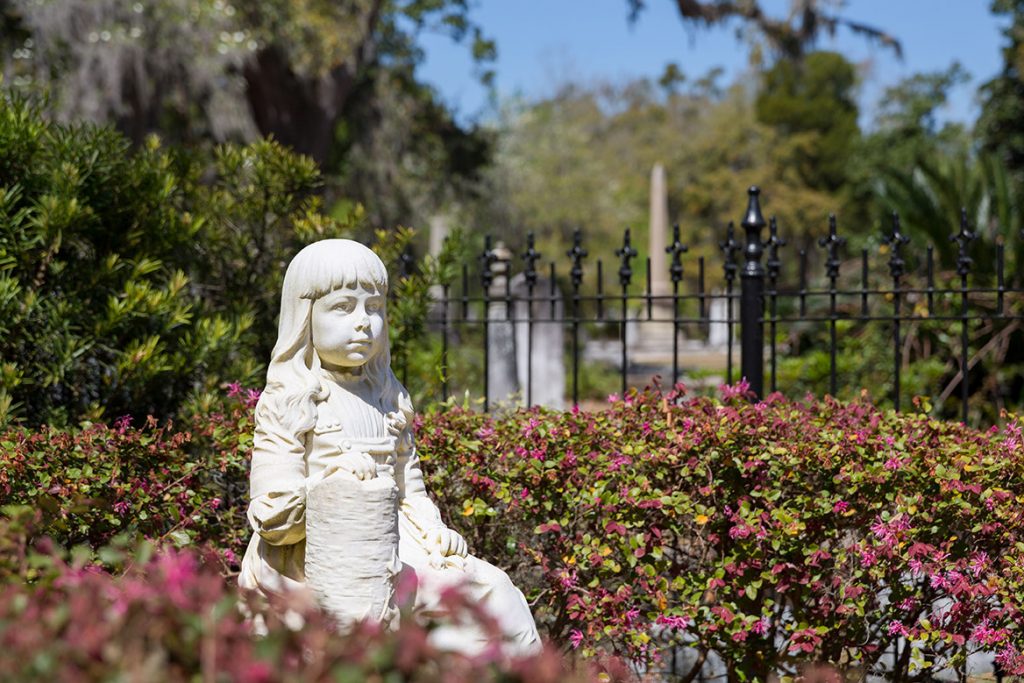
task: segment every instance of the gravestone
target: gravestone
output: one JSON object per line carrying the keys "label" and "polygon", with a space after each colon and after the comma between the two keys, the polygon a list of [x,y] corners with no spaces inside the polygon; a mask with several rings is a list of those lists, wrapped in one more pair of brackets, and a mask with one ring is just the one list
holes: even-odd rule
{"label": "gravestone", "polygon": [[564,329],[561,321],[564,316],[564,306],[562,296],[556,285],[552,296],[552,283],[548,278],[538,277],[532,289],[533,298],[531,303],[530,290],[524,273],[513,276],[511,283],[514,310],[516,374],[522,404],[539,405],[556,409],[565,408],[565,383],[566,379]]}
{"label": "gravestone", "polygon": [[[429,239],[428,252],[432,257],[437,258],[440,254],[450,230],[449,217],[445,214],[435,214],[428,220],[429,230]],[[438,283],[430,286],[430,294],[432,299],[436,302],[440,301],[444,295],[444,287]]]}
{"label": "gravestone", "polygon": [[492,281],[488,291],[490,299],[487,312],[488,324],[488,360],[486,370],[488,378],[487,399],[491,406],[507,401],[518,395],[520,388],[516,366],[515,333],[509,297],[511,284],[509,280],[512,253],[502,242],[498,242],[493,252],[497,260],[491,264]]}
{"label": "gravestone", "polygon": [[728,342],[729,323],[727,322],[728,314],[728,299],[724,297],[721,291],[713,294],[709,308],[709,320],[711,321],[708,326],[708,346],[714,348],[722,348],[727,346]]}

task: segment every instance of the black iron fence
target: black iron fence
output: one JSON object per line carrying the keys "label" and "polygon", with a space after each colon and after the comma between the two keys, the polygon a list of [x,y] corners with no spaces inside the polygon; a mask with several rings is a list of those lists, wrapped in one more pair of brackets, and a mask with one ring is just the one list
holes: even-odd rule
{"label": "black iron fence", "polygon": [[[739,239],[731,223],[719,245],[722,271],[714,290],[710,288],[706,257],[686,258],[689,247],[681,242],[678,225],[664,245],[666,273],[652,273],[651,257],[641,264],[629,230],[625,232],[610,268],[578,230],[560,273],[554,260],[543,266],[532,235],[527,237],[525,252],[516,255],[488,238],[476,264],[462,264],[460,280],[440,287],[430,323],[440,340],[440,398],[445,399],[456,390],[482,392],[485,410],[495,398],[492,375],[495,362],[509,364],[509,352],[517,357],[522,402],[533,405],[538,384],[563,381],[557,373],[537,377],[534,365],[538,353],[564,357],[565,402],[581,402],[581,376],[590,364],[583,352],[585,343],[595,344],[595,336],[608,335],[618,390],[651,379],[637,374],[652,370],[675,382],[692,370],[688,364],[696,344],[707,343],[713,327],[725,339],[716,347],[722,358],[721,378],[729,384],[743,377],[758,397],[779,389],[779,362],[797,357],[794,345],[785,341],[784,329],[800,326],[806,347],[820,352],[827,346],[827,391],[836,396],[844,384],[839,355],[852,345],[842,343],[851,326],[881,325],[891,350],[887,398],[897,410],[906,406],[902,374],[915,358],[941,358],[946,365],[938,385],[926,392],[934,398],[959,400],[959,415],[967,422],[974,367],[987,356],[1011,360],[1023,336],[1024,302],[1021,273],[1006,278],[1006,246],[998,240],[988,241],[984,268],[977,268],[971,256],[977,236],[962,211],[959,232],[950,236],[952,250],[939,247],[947,262],[938,263],[935,244],[913,252],[897,216],[874,252],[885,261],[871,269],[870,248],[848,255],[834,216],[829,218],[828,233],[813,243],[789,248],[796,267],[784,277],[784,246],[776,221],[763,218],[758,188],[750,188]],[[648,329],[672,330],[660,336],[664,367],[636,362],[636,350],[652,344]],[[999,394],[1011,404],[1020,403],[1022,377],[1001,375]],[[470,363],[456,388],[453,369],[461,362]],[[496,336],[513,334],[516,344],[496,344]],[[480,350],[476,364],[466,360],[469,347]],[[562,335],[541,334],[554,326]],[[991,376],[974,378],[991,385]],[[811,262],[821,274],[812,276]],[[738,345],[739,369],[734,365]]]}

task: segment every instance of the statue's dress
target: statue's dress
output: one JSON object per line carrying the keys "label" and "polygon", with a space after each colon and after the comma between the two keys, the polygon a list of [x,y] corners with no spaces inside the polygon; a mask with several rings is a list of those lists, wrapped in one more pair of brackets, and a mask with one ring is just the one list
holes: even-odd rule
{"label": "statue's dress", "polygon": [[[282,421],[267,419],[263,400],[257,410],[251,473],[248,518],[255,532],[242,561],[239,583],[243,587],[273,594],[305,583],[306,484],[314,481],[339,455],[353,450],[368,453],[376,460],[378,476],[393,476],[398,487],[398,553],[403,573],[413,572],[417,578],[414,612],[422,616],[439,616],[445,611],[440,598],[445,587],[457,585],[497,620],[508,640],[507,649],[515,654],[537,651],[540,642],[527,601],[502,570],[475,556],[442,558],[424,539],[427,531],[444,525],[439,513],[426,491],[411,432],[411,411],[387,410],[383,399],[361,378],[324,372],[329,396],[318,404],[316,426],[299,440],[274,426]],[[445,627],[433,632],[434,642],[444,648],[473,652],[487,645],[482,633],[472,628]]]}

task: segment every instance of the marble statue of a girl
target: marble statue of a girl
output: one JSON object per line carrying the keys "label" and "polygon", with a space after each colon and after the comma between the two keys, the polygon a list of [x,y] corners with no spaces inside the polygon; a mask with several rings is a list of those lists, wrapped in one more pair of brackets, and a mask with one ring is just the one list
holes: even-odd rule
{"label": "marble statue of a girl", "polygon": [[[308,585],[325,608],[343,619],[370,618],[390,624],[395,616],[393,590],[399,573],[415,576],[414,614],[433,617],[444,613],[440,596],[447,587],[458,586],[496,620],[506,637],[506,651],[515,654],[538,650],[539,638],[527,602],[503,571],[469,554],[463,537],[446,526],[426,491],[411,431],[413,410],[408,393],[391,370],[386,318],[387,272],[381,260],[361,243],[333,238],[308,245],[289,264],[283,286],[278,337],[267,373],[267,384],[257,406],[248,516],[254,533],[241,565],[240,586],[270,594]],[[481,629],[452,623],[432,633],[439,647],[472,653],[487,645]]]}

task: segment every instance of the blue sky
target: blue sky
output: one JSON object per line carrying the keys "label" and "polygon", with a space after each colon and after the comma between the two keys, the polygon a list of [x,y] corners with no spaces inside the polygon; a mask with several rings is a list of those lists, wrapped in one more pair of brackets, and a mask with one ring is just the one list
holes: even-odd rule
{"label": "blue sky", "polygon": [[[567,80],[587,82],[659,76],[667,62],[677,62],[688,77],[698,77],[717,65],[726,69],[725,83],[747,66],[748,46],[736,37],[734,28],[688,29],[680,19],[673,0],[647,0],[647,9],[633,26],[628,25],[626,0],[478,0],[472,16],[497,43],[496,84],[500,96],[523,95],[532,99],[549,94]],[[848,0],[843,16],[887,30],[903,43],[903,61],[884,48],[871,48],[864,40],[842,30],[834,39],[825,39],[819,47],[838,50],[862,67],[863,80],[860,96],[863,123],[869,123],[871,111],[884,87],[916,72],[944,69],[957,59],[971,75],[972,82],[956,91],[943,119],[969,122],[977,115],[976,86],[995,75],[1000,68],[1001,24],[989,11],[989,0]],[[466,121],[488,116],[488,94],[475,78],[468,48],[437,34],[424,35],[427,58],[419,72]],[[786,12],[787,0],[765,0],[765,7],[774,14]]]}

